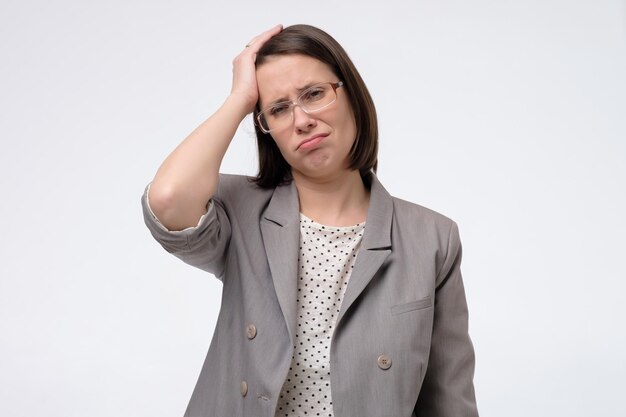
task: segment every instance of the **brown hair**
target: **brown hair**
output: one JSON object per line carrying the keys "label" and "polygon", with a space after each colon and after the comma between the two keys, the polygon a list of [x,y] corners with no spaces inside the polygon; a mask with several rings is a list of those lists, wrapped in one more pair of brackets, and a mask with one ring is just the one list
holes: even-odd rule
{"label": "brown hair", "polygon": [[[294,25],[288,27],[265,43],[256,56],[256,67],[262,65],[269,56],[299,54],[314,58],[328,65],[333,72],[344,84],[356,123],[356,138],[349,155],[351,169],[358,169],[363,178],[371,170],[376,171],[378,147],[378,127],[375,106],[367,88],[356,68],[341,45],[326,32],[309,25]],[[263,188],[273,188],[290,180],[290,166],[280,152],[271,135],[263,132],[255,122],[255,129],[257,138],[259,162],[259,173],[254,181]],[[254,121],[260,110],[258,104],[254,112]]]}

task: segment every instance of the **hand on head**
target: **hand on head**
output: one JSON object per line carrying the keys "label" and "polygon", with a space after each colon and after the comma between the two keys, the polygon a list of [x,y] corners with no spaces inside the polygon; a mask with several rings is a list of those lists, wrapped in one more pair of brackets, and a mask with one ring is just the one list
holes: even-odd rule
{"label": "hand on head", "polygon": [[237,96],[242,98],[245,102],[250,112],[252,112],[258,99],[258,91],[256,79],[256,73],[255,62],[257,53],[265,43],[272,37],[282,31],[282,25],[277,25],[251,39],[240,54],[233,60],[233,79],[231,91],[231,96]]}

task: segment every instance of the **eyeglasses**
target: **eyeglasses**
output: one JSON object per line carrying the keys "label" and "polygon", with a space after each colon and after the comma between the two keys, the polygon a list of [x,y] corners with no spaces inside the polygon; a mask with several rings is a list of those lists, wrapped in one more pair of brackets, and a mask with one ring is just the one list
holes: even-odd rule
{"label": "eyeglasses", "polygon": [[291,124],[293,121],[294,106],[299,106],[305,113],[309,114],[314,113],[323,109],[335,102],[337,98],[336,90],[345,84],[341,81],[337,82],[329,82],[319,83],[312,86],[303,91],[294,101],[287,101],[276,103],[270,107],[263,110],[257,114],[256,120],[258,125],[264,133],[269,133],[273,131],[281,129]]}

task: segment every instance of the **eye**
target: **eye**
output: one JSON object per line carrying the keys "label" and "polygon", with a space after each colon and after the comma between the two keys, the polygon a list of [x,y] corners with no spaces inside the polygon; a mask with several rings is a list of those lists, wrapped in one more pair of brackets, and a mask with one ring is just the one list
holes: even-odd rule
{"label": "eye", "polygon": [[326,94],[326,88],[322,86],[318,86],[320,87],[314,87],[304,92],[301,97],[301,101],[305,102],[305,103],[318,101],[324,98]]}
{"label": "eye", "polygon": [[288,110],[290,106],[289,103],[280,103],[274,106],[273,106],[269,109],[267,113],[271,116],[275,117],[279,117],[282,115],[287,114]]}

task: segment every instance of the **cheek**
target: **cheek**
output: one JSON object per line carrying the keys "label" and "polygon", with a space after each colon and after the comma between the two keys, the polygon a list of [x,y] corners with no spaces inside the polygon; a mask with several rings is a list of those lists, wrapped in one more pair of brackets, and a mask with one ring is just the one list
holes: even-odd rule
{"label": "cheek", "polygon": [[281,152],[282,153],[283,153],[284,139],[279,135],[277,135],[275,136],[270,133],[272,139]]}
{"label": "cheek", "polygon": [[337,126],[341,126],[343,130],[347,133],[348,131],[352,132],[356,132],[356,125],[354,113],[348,104],[349,103],[343,102],[336,114],[335,123],[336,121]]}
{"label": "cheek", "polygon": [[342,134],[345,135],[348,142],[352,143],[356,138],[356,134],[357,130],[354,116],[351,111],[346,111],[342,116],[341,120],[339,122],[338,126],[341,126]]}
{"label": "cheek", "polygon": [[272,136],[272,139],[280,152],[287,162],[290,162],[289,154],[287,146],[288,139],[285,138],[280,135],[275,136]]}

